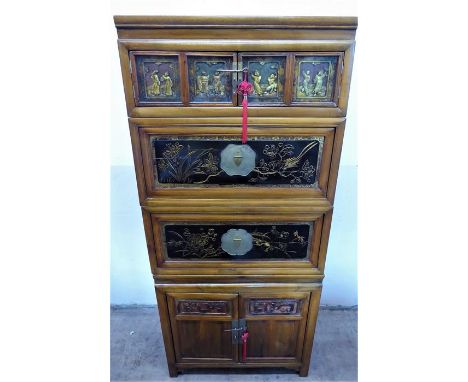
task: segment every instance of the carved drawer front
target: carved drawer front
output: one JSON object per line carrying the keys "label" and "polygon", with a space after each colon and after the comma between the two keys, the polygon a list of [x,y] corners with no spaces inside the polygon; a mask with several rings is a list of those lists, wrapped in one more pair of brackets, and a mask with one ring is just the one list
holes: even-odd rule
{"label": "carved drawer front", "polygon": [[344,62],[344,51],[330,52],[190,52],[165,51],[129,51],[131,81],[135,106],[241,106],[242,97],[236,93],[237,85],[243,78],[242,69],[247,69],[248,80],[253,86],[253,91],[249,96],[249,105],[254,106],[298,106],[321,107],[338,107]]}
{"label": "carved drawer front", "polygon": [[[269,196],[274,196],[275,189],[290,189],[305,193],[309,196],[322,196],[326,193],[333,144],[334,132],[333,128],[304,129],[297,133],[294,129],[273,128],[263,129],[252,127],[247,144],[242,144],[239,135],[229,129],[218,127],[219,134],[197,134],[196,129],[177,130],[184,134],[172,135],[158,133],[170,129],[146,128],[140,129],[140,140],[142,148],[146,190],[149,197],[161,194],[167,195],[187,189],[195,191],[189,196],[197,196],[197,190],[203,190],[199,196],[207,197],[207,193],[220,194],[234,187],[255,194],[255,189],[268,188]],[[199,132],[207,131],[206,127]]]}
{"label": "carved drawer front", "polygon": [[132,72],[133,87],[135,102],[137,106],[171,105],[182,105],[181,60],[179,54],[174,52],[149,52],[141,51],[139,52],[131,52],[130,56]]}
{"label": "carved drawer front", "polygon": [[342,55],[334,53],[327,54],[313,53],[307,54],[295,54],[294,67],[294,81],[292,99],[292,104],[301,105],[319,106],[323,104],[328,104],[333,107],[338,103],[339,91],[339,86],[342,70]]}
{"label": "carved drawer front", "polygon": [[310,241],[313,231],[312,223],[296,224],[266,224],[262,224],[165,224],[163,231],[166,247],[166,253],[167,259],[200,260],[264,260],[273,260],[306,259],[310,249]]}
{"label": "carved drawer front", "polygon": [[248,68],[248,80],[253,86],[253,93],[248,98],[249,104],[256,105],[286,105],[285,94],[290,91],[291,82],[289,77],[288,79],[286,74],[287,62],[287,53],[240,53],[239,69]]}
{"label": "carved drawer front", "polygon": [[255,137],[246,144],[242,144],[237,137],[160,137],[152,136],[151,143],[153,151],[153,163],[155,174],[155,181],[160,187],[181,186],[221,186],[225,185],[260,186],[317,187],[324,140],[323,136],[301,137],[302,138],[280,137],[274,139],[266,137]]}
{"label": "carved drawer front", "polygon": [[[159,266],[206,267],[216,267],[221,263],[234,263],[242,267],[279,267],[278,262],[295,266],[313,268],[318,266],[318,254],[322,222],[322,217],[317,217],[312,221],[306,222],[302,221],[278,222],[268,221],[268,216],[251,216],[250,221],[240,222],[233,216],[231,221],[221,221],[212,217],[198,217],[206,221],[181,221],[177,215],[167,215],[160,216],[152,214],[154,236],[160,244],[160,250],[156,251]],[[196,219],[196,215],[183,215],[189,220]],[[217,220],[212,222],[208,220]]]}
{"label": "carved drawer front", "polygon": [[214,106],[218,104],[223,105],[232,105],[237,103],[235,94],[237,74],[231,70],[237,68],[236,55],[231,53],[213,53],[205,52],[203,53],[188,53],[187,56],[188,81],[189,85],[189,103],[200,106],[203,105],[209,105]]}

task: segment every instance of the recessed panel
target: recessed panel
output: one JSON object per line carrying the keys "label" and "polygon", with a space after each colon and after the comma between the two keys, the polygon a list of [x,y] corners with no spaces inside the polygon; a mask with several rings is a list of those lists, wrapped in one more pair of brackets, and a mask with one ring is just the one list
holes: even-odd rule
{"label": "recessed panel", "polygon": [[227,72],[223,70],[233,70],[233,57],[229,56],[225,57],[221,56],[188,56],[188,69],[189,87],[190,103],[232,103],[233,91],[233,72]]}
{"label": "recessed panel", "polygon": [[151,105],[154,104],[181,103],[181,90],[180,81],[179,60],[178,55],[158,55],[135,55],[136,75],[136,83],[137,99],[139,103]]}
{"label": "recessed panel", "polygon": [[264,55],[266,56],[248,56],[242,55],[242,68],[248,68],[249,77],[249,81],[253,86],[253,93],[248,96],[249,103],[254,104],[263,104],[267,103],[280,104],[284,103],[285,80],[286,62],[286,56]]}
{"label": "recessed panel", "polygon": [[316,102],[331,102],[334,100],[339,56],[335,55],[312,55],[308,56],[295,56],[295,74],[293,94],[293,102],[303,102],[307,103]]}
{"label": "recessed panel", "polygon": [[[301,187],[318,188],[318,181],[324,140],[324,136],[298,137],[252,137],[245,146],[236,137],[172,137],[152,136],[150,141],[152,148],[154,176],[157,187],[182,187],[193,186],[204,187],[239,186],[256,187],[260,186]],[[235,171],[237,167],[244,170]],[[231,154],[232,158],[225,158]]]}
{"label": "recessed panel", "polygon": [[[253,224],[167,224],[162,227],[167,259],[188,260],[259,260],[266,259],[271,260],[306,259],[308,256],[313,226],[313,223],[270,224],[265,223]],[[227,241],[225,234],[231,230],[242,230],[248,233],[251,244],[251,250],[236,253],[230,250],[226,250],[227,244],[222,242],[223,235]],[[237,242],[241,236],[231,235],[229,249],[242,244]]]}

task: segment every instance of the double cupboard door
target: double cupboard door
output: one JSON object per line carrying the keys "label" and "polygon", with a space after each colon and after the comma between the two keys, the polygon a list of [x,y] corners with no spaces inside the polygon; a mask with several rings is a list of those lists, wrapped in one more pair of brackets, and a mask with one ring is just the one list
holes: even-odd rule
{"label": "double cupboard door", "polygon": [[[179,367],[196,363],[198,366],[249,365],[253,366],[265,363],[273,363],[285,366],[299,367],[302,363],[305,334],[308,320],[314,319],[317,314],[316,309],[310,310],[311,293],[317,302],[320,294],[320,287],[309,291],[291,291],[285,292],[261,290],[251,291],[207,292],[167,292],[166,296],[168,316],[172,332],[175,361]],[[244,346],[243,336],[247,331],[248,336]]]}

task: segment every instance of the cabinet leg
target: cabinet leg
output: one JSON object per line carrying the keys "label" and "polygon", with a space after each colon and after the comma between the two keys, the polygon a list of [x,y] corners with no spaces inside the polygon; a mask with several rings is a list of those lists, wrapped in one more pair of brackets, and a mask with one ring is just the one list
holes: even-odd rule
{"label": "cabinet leg", "polygon": [[309,368],[310,367],[301,367],[299,371],[299,376],[302,377],[306,377],[308,376]]}
{"label": "cabinet leg", "polygon": [[173,378],[178,376],[178,371],[176,367],[172,365],[168,365],[169,375],[170,377],[174,377]]}

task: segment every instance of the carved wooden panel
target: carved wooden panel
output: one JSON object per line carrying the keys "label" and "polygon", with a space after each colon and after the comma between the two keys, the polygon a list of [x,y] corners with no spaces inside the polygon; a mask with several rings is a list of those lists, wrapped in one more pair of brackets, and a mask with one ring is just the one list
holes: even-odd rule
{"label": "carved wooden panel", "polygon": [[[239,175],[229,175],[222,167],[222,152],[231,144],[241,146],[241,142],[235,137],[202,137],[152,136],[150,142],[152,148],[154,181],[158,187],[180,187],[195,186],[199,187],[240,186],[254,187],[258,186],[303,187],[318,188],[318,184],[324,141],[324,136],[296,137],[251,137],[246,145],[255,153],[255,164],[249,174]],[[236,159],[242,160],[242,156]]]}
{"label": "carved wooden panel", "polygon": [[[250,224],[174,224],[165,223],[162,231],[165,243],[165,251],[168,259],[200,260],[249,260],[276,259],[281,260],[298,259],[305,259],[308,255],[313,227],[313,223],[270,224],[266,223]],[[247,231],[251,237],[252,247],[248,252],[240,254],[230,254],[223,249],[222,238],[230,229]]]}
{"label": "carved wooden panel", "polygon": [[233,82],[237,77],[236,73],[223,71],[234,69],[235,63],[233,54],[223,56],[211,54],[202,56],[201,55],[187,55],[188,69],[189,91],[190,103],[209,104],[216,104],[220,103],[227,104],[232,104],[234,91],[233,86]]}
{"label": "carved wooden panel", "polygon": [[308,103],[333,102],[337,93],[336,85],[340,67],[338,65],[340,56],[338,55],[296,55],[295,57],[293,103]]}
{"label": "carved wooden panel", "polygon": [[294,315],[300,312],[300,305],[302,300],[296,299],[250,299],[248,307],[250,315]]}
{"label": "carved wooden panel", "polygon": [[225,315],[229,315],[229,303],[226,301],[216,301],[194,300],[176,300],[177,308],[177,313],[180,314],[196,315],[200,314],[204,315],[208,314]]}
{"label": "carved wooden panel", "polygon": [[139,105],[178,104],[182,104],[179,55],[174,53],[138,52],[131,52],[133,83],[136,102]]}
{"label": "carved wooden panel", "polygon": [[263,54],[249,55],[242,52],[240,64],[241,68],[248,68],[249,77],[249,81],[253,86],[253,93],[249,95],[248,99],[250,104],[284,104],[285,84],[286,62],[286,55]]}

